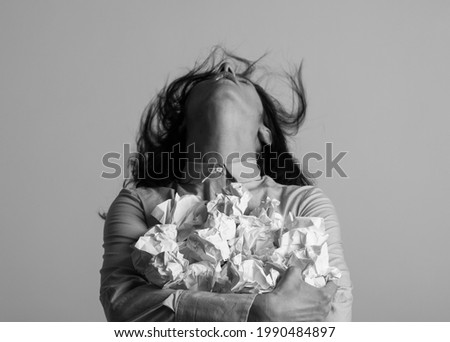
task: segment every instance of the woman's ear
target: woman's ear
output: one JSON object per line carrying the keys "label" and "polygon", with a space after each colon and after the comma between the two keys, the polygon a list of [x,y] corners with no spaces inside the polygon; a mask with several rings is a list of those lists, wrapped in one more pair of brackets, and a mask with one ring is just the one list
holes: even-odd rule
{"label": "woman's ear", "polygon": [[258,137],[260,141],[264,144],[271,145],[272,143],[272,134],[269,128],[264,125],[261,125],[258,131]]}

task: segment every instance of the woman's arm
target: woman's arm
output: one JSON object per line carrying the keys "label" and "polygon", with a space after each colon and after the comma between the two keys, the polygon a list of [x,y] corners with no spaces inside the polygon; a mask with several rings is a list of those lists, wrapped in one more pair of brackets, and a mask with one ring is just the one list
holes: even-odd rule
{"label": "woman's arm", "polygon": [[[249,313],[255,299],[256,294],[238,294],[230,293],[224,294],[200,291],[183,291],[179,293],[173,310],[162,303],[177,290],[159,288],[149,284],[134,268],[131,257],[132,245],[147,231],[147,227],[159,223],[153,218],[145,215],[143,204],[138,195],[133,190],[123,189],[109,209],[104,227],[104,261],[101,273],[101,281],[100,298],[108,321],[247,321]],[[307,286],[303,291],[298,285],[299,277],[286,277],[279,285],[274,293],[261,295],[258,298],[275,298],[275,300],[263,301],[266,305],[259,305],[252,310],[252,319],[279,321],[322,320],[323,313],[327,314],[330,298],[329,293],[335,294],[333,288],[329,287],[320,289]]]}
{"label": "woman's arm", "polygon": [[145,234],[149,227],[160,222],[150,216],[146,216],[142,202],[134,190],[123,189],[112,204],[107,215],[104,228],[104,246],[103,266],[100,272],[101,278],[100,299],[108,321],[246,321],[255,296],[251,294],[224,294],[196,291],[182,291],[175,306],[175,312],[163,304],[164,300],[177,290],[163,289],[150,285],[145,278],[136,271],[131,260],[132,247],[139,237]]}
{"label": "woman's arm", "polygon": [[331,310],[326,319],[328,321],[351,321],[352,317],[352,304],[353,300],[352,291],[352,285],[348,268],[345,261],[339,223],[335,209],[330,199],[325,195],[321,189],[313,187],[305,196],[300,206],[298,215],[308,217],[322,217],[324,220],[326,233],[330,235],[327,241],[328,245],[329,259],[330,266],[338,267],[342,274],[341,278],[333,281],[338,285],[338,290],[332,301]]}

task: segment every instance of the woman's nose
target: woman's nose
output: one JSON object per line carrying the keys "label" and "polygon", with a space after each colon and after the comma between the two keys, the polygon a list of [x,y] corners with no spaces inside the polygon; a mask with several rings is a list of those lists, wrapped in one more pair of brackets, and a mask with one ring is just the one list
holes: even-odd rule
{"label": "woman's nose", "polygon": [[226,61],[222,63],[219,68],[219,72],[228,72],[232,74],[234,74],[234,71],[230,63]]}

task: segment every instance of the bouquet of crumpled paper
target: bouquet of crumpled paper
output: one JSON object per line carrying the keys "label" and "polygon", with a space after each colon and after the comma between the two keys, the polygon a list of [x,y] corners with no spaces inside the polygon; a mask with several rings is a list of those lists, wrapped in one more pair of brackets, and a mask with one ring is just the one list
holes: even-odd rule
{"label": "bouquet of crumpled paper", "polygon": [[176,197],[159,204],[151,214],[162,223],[152,227],[136,242],[132,256],[134,267],[147,278],[150,283],[163,288],[198,290],[219,292],[258,293],[270,292],[275,288],[277,280],[291,265],[300,266],[303,270],[302,274],[304,281],[316,287],[323,287],[327,281],[339,278],[341,274],[337,268],[329,266],[327,241],[328,236],[325,232],[323,219],[318,217],[294,217],[291,213],[284,219],[277,210],[278,200],[268,198],[248,214],[244,215],[251,197],[250,193],[239,183],[232,183],[212,200],[207,202],[192,194]]}

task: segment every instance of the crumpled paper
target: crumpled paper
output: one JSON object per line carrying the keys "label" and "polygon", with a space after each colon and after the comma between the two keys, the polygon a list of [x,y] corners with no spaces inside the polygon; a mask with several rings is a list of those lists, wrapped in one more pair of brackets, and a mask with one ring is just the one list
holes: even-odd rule
{"label": "crumpled paper", "polygon": [[286,269],[290,266],[298,266],[302,268],[303,279],[309,284],[316,287],[323,287],[328,280],[340,278],[341,274],[337,268],[329,266],[328,246],[326,241],[328,236],[325,231],[325,226],[323,218],[317,217],[295,217],[290,213],[285,222],[284,232],[280,238],[280,245],[271,256],[273,265]]}
{"label": "crumpled paper", "polygon": [[279,200],[267,198],[255,208],[245,215],[251,195],[241,183],[232,183],[212,200],[207,202],[194,195],[177,196],[158,205],[151,214],[162,223],[152,227],[136,242],[132,256],[134,267],[154,285],[165,288],[221,292],[258,293],[270,292],[275,288],[278,278],[282,276],[289,266],[301,266],[304,281],[315,287],[323,287],[327,281],[339,278],[341,274],[337,268],[329,266],[327,238],[323,219],[318,217],[296,217],[290,214],[285,218],[278,212]]}

